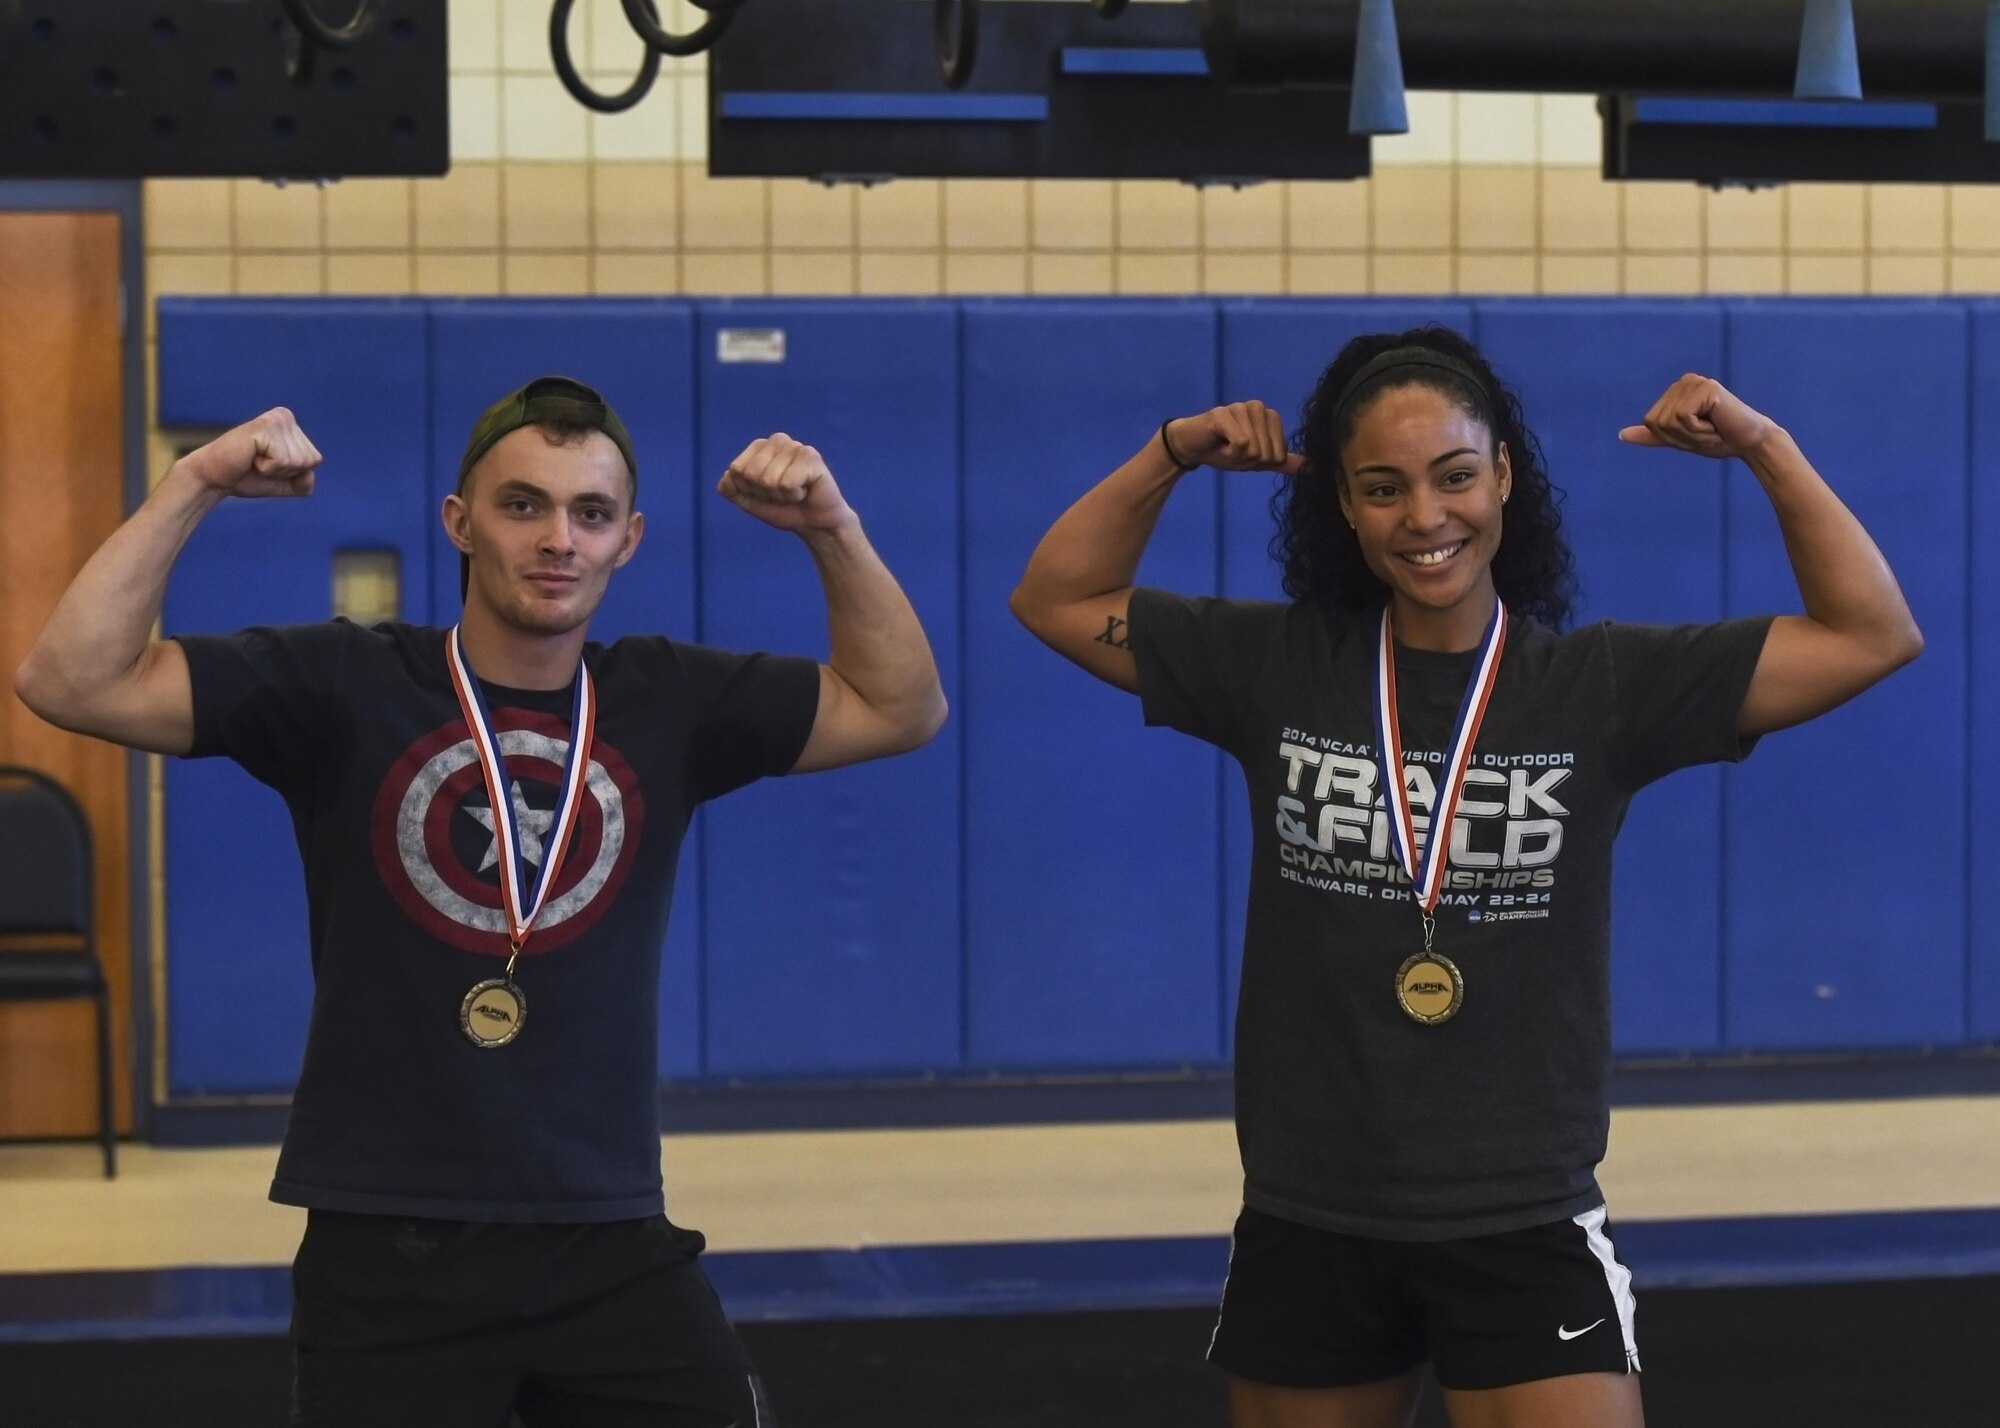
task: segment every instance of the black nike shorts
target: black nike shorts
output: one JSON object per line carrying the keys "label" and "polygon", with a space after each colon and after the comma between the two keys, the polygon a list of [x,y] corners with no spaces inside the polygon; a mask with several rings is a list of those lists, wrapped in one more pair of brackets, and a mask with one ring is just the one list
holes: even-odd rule
{"label": "black nike shorts", "polygon": [[704,1240],[661,1217],[599,1224],[523,1225],[456,1222],[312,1211],[293,1267],[294,1428],[506,1428],[515,1413],[527,1428],[770,1428],[774,1423],[751,1363],[697,1260]]}
{"label": "black nike shorts", "polygon": [[1429,1360],[1441,1385],[1455,1389],[1486,1389],[1579,1373],[1639,1371],[1630,1272],[1616,1260],[1603,1207],[1567,1220],[1501,1234],[1435,1242],[1405,1242],[1356,1237],[1298,1224],[1245,1207],[1237,1223],[1219,1318],[1208,1355],[1210,1362],[1246,1380],[1300,1388],[1351,1386],[1399,1377]]}

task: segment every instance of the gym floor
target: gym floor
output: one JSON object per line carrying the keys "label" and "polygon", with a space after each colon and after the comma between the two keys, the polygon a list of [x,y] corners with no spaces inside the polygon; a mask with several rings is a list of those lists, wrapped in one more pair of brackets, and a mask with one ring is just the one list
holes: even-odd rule
{"label": "gym floor", "polygon": [[[684,1135],[662,1141],[671,1214],[710,1236],[710,1270],[765,1370],[789,1428],[1153,1424],[1161,1428],[1222,1424],[1222,1382],[1201,1362],[1240,1186],[1230,1125],[1204,1122]],[[1992,1425],[1984,1374],[2000,1317],[2000,1096],[1617,1109],[1603,1177],[1620,1248],[1641,1290],[1640,1338],[1653,1428],[1725,1428],[1728,1424]],[[302,1213],[264,1200],[274,1148],[125,1148],[117,1180],[103,1181],[89,1144],[0,1147],[0,1421],[13,1428],[109,1424],[278,1424],[284,1421],[289,1263]],[[1420,1422],[1443,1423],[1430,1402]]]}

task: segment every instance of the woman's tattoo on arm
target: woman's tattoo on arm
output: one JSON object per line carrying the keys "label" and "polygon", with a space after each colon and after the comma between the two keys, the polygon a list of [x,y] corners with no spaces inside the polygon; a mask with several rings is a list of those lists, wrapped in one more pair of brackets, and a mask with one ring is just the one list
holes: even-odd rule
{"label": "woman's tattoo on arm", "polygon": [[1125,620],[1114,616],[1107,618],[1107,626],[1104,632],[1095,638],[1095,642],[1102,643],[1117,649],[1129,650],[1130,646],[1129,623]]}

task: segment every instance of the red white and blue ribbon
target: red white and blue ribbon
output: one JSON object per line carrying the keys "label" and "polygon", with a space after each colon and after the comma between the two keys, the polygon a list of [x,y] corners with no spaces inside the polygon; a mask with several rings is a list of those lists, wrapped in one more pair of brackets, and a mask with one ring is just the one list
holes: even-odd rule
{"label": "red white and blue ribbon", "polygon": [[1494,688],[1503,654],[1509,617],[1503,602],[1498,602],[1479,647],[1476,665],[1463,696],[1438,784],[1420,859],[1417,853],[1417,835],[1406,782],[1396,692],[1394,643],[1389,610],[1383,612],[1375,691],[1378,762],[1392,845],[1399,862],[1411,881],[1413,894],[1423,912],[1432,912],[1441,895],[1455,815],[1476,740]]}
{"label": "red white and blue ribbon", "polygon": [[510,946],[518,956],[555,883],[580,817],[594,739],[596,704],[593,680],[587,667],[580,663],[575,688],[570,741],[560,785],[560,798],[549,834],[544,838],[541,865],[531,877],[522,854],[522,841],[499,738],[476,679],[465,663],[457,626],[447,636],[447,662],[460,706],[481,766],[493,816],[493,831],[498,842],[500,887]]}

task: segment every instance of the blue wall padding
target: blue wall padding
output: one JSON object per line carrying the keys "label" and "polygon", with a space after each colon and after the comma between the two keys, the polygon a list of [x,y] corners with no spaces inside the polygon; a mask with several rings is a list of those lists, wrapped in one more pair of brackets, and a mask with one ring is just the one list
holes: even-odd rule
{"label": "blue wall padding", "polygon": [[[1077,497],[1148,443],[1162,418],[1206,409],[1216,400],[1216,311],[1209,302],[1034,301],[967,305],[964,316],[965,656],[967,991],[969,1061],[976,1068],[1032,1069],[1213,1063],[1221,1056],[1218,822],[1219,754],[1172,732],[1145,730],[1134,699],[1090,678],[1042,647],[1008,612],[1007,601],[1038,538]],[[1213,590],[1217,581],[1216,492],[1211,474],[1187,478],[1169,503],[1141,567],[1140,582],[1193,592]]]}
{"label": "blue wall padding", "polygon": [[1968,803],[1971,811],[1969,872],[1970,934],[1970,1038],[1983,1041],[2000,1039],[2000,737],[2000,636],[2000,538],[2000,305],[1982,302],[1973,311],[1972,437],[1974,448],[1967,546],[1974,554],[1969,570],[1970,756]]}
{"label": "blue wall padding", "polygon": [[[1745,469],[1619,446],[1615,436],[1685,370],[1711,371],[1790,429],[1883,546],[1929,639],[1920,663],[1808,728],[1773,735],[1742,771],[1687,770],[1639,797],[1620,846],[1614,951],[1615,1045],[1624,1054],[1966,1044],[2000,1036],[2000,752],[1970,735],[2000,725],[2000,578],[1971,554],[2000,540],[2000,303],[1497,300],[844,301],[164,299],[159,304],[161,425],[225,428],[277,403],[292,407],[327,459],[312,500],[227,503],[194,536],[167,595],[168,633],[326,618],[336,550],[388,547],[401,555],[407,619],[444,624],[457,617],[456,569],[436,515],[474,416],[497,395],[546,371],[602,386],[635,433],[648,532],[592,633],[650,630],[736,647],[825,655],[824,603],[807,554],[714,494],[719,471],[750,439],[781,428],[819,445],[930,632],[955,717],[921,753],[874,766],[766,783],[726,799],[698,821],[680,883],[662,990],[662,1074],[727,1078],[1158,1069],[1226,1058],[1246,892],[1250,815],[1228,760],[1178,734],[1144,729],[1136,702],[1079,672],[1024,633],[1005,605],[1034,545],[1065,507],[1147,442],[1162,419],[1253,396],[1277,406],[1290,428],[1319,371],[1349,337],[1437,320],[1473,333],[1522,396],[1559,486],[1585,592],[1580,617],[1669,622],[1801,607],[1767,498]],[[296,1077],[310,995],[302,885],[283,805],[227,763],[170,761],[167,767],[168,1070],[174,1095],[283,1091]],[[1185,478],[1148,552],[1140,580],[1191,593],[1275,596],[1268,477]],[[717,333],[738,326],[783,328],[783,362],[721,362]]]}
{"label": "blue wall padding", "polygon": [[[1289,435],[1302,427],[1304,405],[1325,368],[1350,339],[1374,333],[1398,333],[1436,323],[1470,335],[1474,312],[1469,304],[1448,301],[1322,299],[1225,302],[1221,309],[1221,401],[1257,399],[1280,412]],[[1282,600],[1281,571],[1269,550],[1276,531],[1269,500],[1283,478],[1231,472],[1222,476],[1221,593],[1234,598]],[[1233,1048],[1252,847],[1251,814],[1241,771],[1234,760],[1225,760],[1222,824],[1223,900],[1227,1047]]]}
{"label": "blue wall padding", "polygon": [[[1716,306],[1666,302],[1524,301],[1483,304],[1477,317],[1480,343],[1503,379],[1519,393],[1555,484],[1565,492],[1564,525],[1575,553],[1583,595],[1577,625],[1604,618],[1670,624],[1721,618],[1723,598],[1723,469],[1692,456],[1623,445],[1619,429],[1637,422],[1684,372],[1722,373],[1723,321]],[[1614,1045],[1624,1053],[1717,1048],[1721,1038],[1721,772],[1711,767],[1683,771],[1643,792],[1635,802],[1617,845],[1613,942]]]}
{"label": "blue wall padding", "polygon": [[[1921,661],[1837,712],[1771,739],[1742,770],[1731,770],[1726,791],[1725,1036],[1738,1047],[1906,1046],[1960,1042],[1966,1037],[1966,657],[1969,316],[1962,304],[1791,302],[1729,305],[1729,370],[1735,390],[1786,426],[1873,535],[1895,571],[1929,642]],[[1728,482],[1729,598],[1733,611],[1797,610],[1800,604],[1769,502],[1749,473],[1736,467]]]}
{"label": "blue wall padding", "polygon": [[[720,801],[707,814],[705,853],[708,1071],[721,1076],[914,1071],[957,1065],[960,1051],[961,947],[959,842],[961,722],[953,721],[934,742],[912,755],[841,770],[769,781]],[[827,654],[826,605],[812,560],[797,538],[769,527],[710,489],[751,441],[781,431],[818,449],[924,623],[949,694],[956,695],[959,661],[958,312],[954,303],[848,302],[714,303],[701,310],[701,572],[705,638],[724,647]],[[778,363],[719,360],[723,330],[782,329],[786,355]]]}
{"label": "blue wall padding", "polygon": [[165,770],[165,850],[169,1088],[176,1096],[287,1091],[298,1076],[312,995],[305,893],[291,820],[282,801],[231,762],[169,761]]}
{"label": "blue wall padding", "polygon": [[[161,425],[172,427],[231,427],[273,406],[288,406],[325,458],[315,492],[309,500],[231,500],[205,520],[179,562],[162,614],[166,633],[228,631],[247,625],[321,621],[331,614],[333,554],[346,547],[397,549],[406,593],[426,605],[428,542],[423,464],[428,446],[425,313],[421,303],[323,300],[226,303],[162,300],[159,311]],[[228,761],[169,761],[165,769],[169,1084],[175,1094],[277,1091],[290,1087],[298,1071],[311,992],[303,884],[289,818],[281,800]]]}
{"label": "blue wall padding", "polygon": [[[654,632],[691,640],[696,634],[694,321],[689,303],[639,299],[473,299],[432,303],[432,438],[427,512],[435,513],[456,484],[457,469],[476,419],[496,400],[541,375],[566,375],[603,393],[629,429],[639,466],[638,506],[645,516],[643,539],[631,562],[615,577],[591,626],[592,637],[607,643],[628,632]],[[699,838],[691,835],[683,853],[662,967],[660,1068],[664,1076],[693,1076],[701,1072]],[[458,554],[431,514],[435,578],[430,602],[437,624],[450,624],[461,610]]]}

